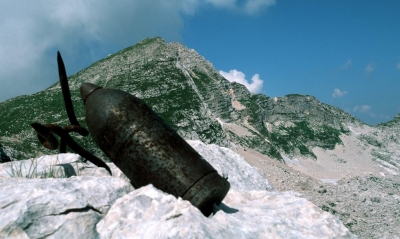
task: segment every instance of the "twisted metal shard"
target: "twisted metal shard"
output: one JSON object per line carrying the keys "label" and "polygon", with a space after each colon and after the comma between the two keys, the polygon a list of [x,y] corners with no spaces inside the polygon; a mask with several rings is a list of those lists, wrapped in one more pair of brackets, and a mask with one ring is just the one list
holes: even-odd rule
{"label": "twisted metal shard", "polygon": [[53,133],[54,133],[60,137],[60,141],[59,150],[60,153],[66,153],[66,147],[67,145],[74,151],[84,158],[96,165],[96,166],[105,168],[111,175],[112,173],[108,165],[94,155],[89,152],[83,148],[77,143],[73,139],[69,134],[71,132],[75,132],[83,136],[89,136],[89,131],[80,125],[76,118],[72,102],[65,68],[64,63],[61,56],[59,52],[57,52],[57,57],[59,76],[62,92],[63,97],[68,118],[71,124],[66,126],[62,128],[60,126],[53,124],[47,124],[43,125],[36,122],[31,124],[37,134],[39,140],[42,145],[47,148],[51,150],[57,149],[58,145],[58,142],[56,138]]}

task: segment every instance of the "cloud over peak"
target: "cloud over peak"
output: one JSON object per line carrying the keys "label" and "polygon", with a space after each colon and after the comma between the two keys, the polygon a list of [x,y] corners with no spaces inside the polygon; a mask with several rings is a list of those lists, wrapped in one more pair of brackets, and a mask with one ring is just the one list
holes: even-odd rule
{"label": "cloud over peak", "polygon": [[244,8],[245,12],[248,14],[254,14],[261,10],[259,9],[267,8],[276,4],[276,1],[274,0],[248,0],[245,5]]}
{"label": "cloud over peak", "polygon": [[215,7],[244,13],[249,15],[253,15],[267,8],[276,4],[276,0],[245,0],[243,1],[237,0],[191,0],[185,5],[191,5],[192,8],[200,5],[205,2],[206,3],[210,4]]}
{"label": "cloud over peak", "polygon": [[360,105],[362,106],[357,105],[353,108],[353,112],[357,112],[369,115],[371,117],[375,117],[375,112],[374,114],[371,110],[371,106],[367,105]]}
{"label": "cloud over peak", "polygon": [[0,83],[2,90],[0,97],[0,101],[19,94],[28,94],[42,89],[57,81],[55,62],[56,51],[60,49],[65,61],[69,57],[77,60],[68,63],[68,74],[82,68],[82,62],[87,64],[100,59],[110,52],[110,47],[114,51],[127,47],[147,37],[160,35],[169,40],[181,40],[180,30],[183,26],[183,20],[180,11],[182,7],[182,2],[153,0],[139,1],[127,1],[115,3],[111,1],[97,1],[91,0],[83,1],[73,0],[65,2],[47,1],[42,0],[32,1],[15,0],[11,2],[7,1],[0,1],[0,65],[2,69],[0,73]]}
{"label": "cloud over peak", "polygon": [[[68,63],[68,74],[73,73],[86,65],[102,58],[110,53],[127,47],[147,37],[160,36],[169,41],[182,41],[181,32],[184,26],[184,15],[194,15],[207,5],[220,9],[252,15],[257,13],[275,4],[275,0],[173,0],[169,1],[151,0],[127,0],[116,3],[110,0],[89,0],[85,1],[73,0],[62,2],[40,0],[32,1],[16,0],[12,1],[0,1],[0,84],[2,88],[0,96],[1,101],[16,95],[33,93],[44,88],[58,80],[55,69],[55,54],[58,49]],[[75,59],[69,63],[67,59]]]}
{"label": "cloud over peak", "polygon": [[372,108],[368,105],[360,105],[362,106],[356,105],[353,110],[355,112],[366,112],[370,110]]}
{"label": "cloud over peak", "polygon": [[339,67],[339,70],[342,70],[347,69],[352,67],[353,63],[351,59],[347,60],[345,64]]}
{"label": "cloud over peak", "polygon": [[399,61],[396,65],[396,69],[400,70],[400,58],[399,56]]}
{"label": "cloud over peak", "polygon": [[372,63],[368,64],[365,68],[365,72],[368,74],[371,74],[375,69],[376,67],[374,63]]}
{"label": "cloud over peak", "polygon": [[251,80],[251,84],[245,77],[245,74],[235,69],[233,69],[228,72],[220,71],[218,72],[226,79],[231,82],[236,82],[241,84],[245,86],[250,92],[255,93],[260,93],[262,90],[263,82],[260,78],[259,74],[254,74]]}
{"label": "cloud over peak", "polygon": [[346,91],[341,91],[341,90],[336,88],[336,90],[335,88],[332,94],[333,99],[334,98],[338,98],[342,97],[347,94],[349,93]]}

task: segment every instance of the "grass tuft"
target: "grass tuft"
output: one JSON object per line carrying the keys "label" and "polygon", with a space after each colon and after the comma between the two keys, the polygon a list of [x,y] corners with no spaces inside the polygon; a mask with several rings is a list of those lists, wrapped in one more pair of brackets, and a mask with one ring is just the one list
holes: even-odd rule
{"label": "grass tuft", "polygon": [[43,160],[44,156],[43,157],[30,159],[30,163],[28,167],[27,164],[29,163],[24,163],[21,161],[13,161],[10,167],[11,171],[6,171],[9,176],[13,178],[19,177],[32,179],[33,178],[65,178],[67,177],[64,172],[63,168],[56,165],[60,163],[58,155],[55,163],[51,163],[50,165],[45,165],[43,170],[39,175],[38,171],[38,167],[41,161]]}

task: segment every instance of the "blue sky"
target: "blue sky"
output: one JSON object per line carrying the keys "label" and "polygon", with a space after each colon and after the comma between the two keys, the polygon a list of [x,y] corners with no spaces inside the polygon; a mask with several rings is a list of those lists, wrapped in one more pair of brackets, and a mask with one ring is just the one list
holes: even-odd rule
{"label": "blue sky", "polygon": [[32,1],[0,1],[0,101],[23,94],[30,94],[44,89],[58,80],[56,64],[56,51],[60,50],[66,63],[68,74],[72,74],[100,59],[148,37],[161,36],[168,42],[177,41],[197,51],[213,64],[220,73],[230,80],[236,80],[247,85],[251,91],[272,97],[295,93],[315,96],[322,102],[336,106],[352,114],[367,123],[372,125],[392,119],[400,110],[400,2],[395,0],[378,1],[314,0],[305,1],[287,0],[127,0],[114,1],[98,0],[51,2],[42,0]]}

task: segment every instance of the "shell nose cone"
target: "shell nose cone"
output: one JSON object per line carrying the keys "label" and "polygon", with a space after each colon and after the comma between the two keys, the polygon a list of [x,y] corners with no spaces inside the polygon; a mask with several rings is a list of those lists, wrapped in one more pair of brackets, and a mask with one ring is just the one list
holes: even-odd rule
{"label": "shell nose cone", "polygon": [[80,88],[80,93],[84,103],[85,103],[87,98],[88,98],[90,94],[97,90],[103,88],[91,83],[84,83]]}

